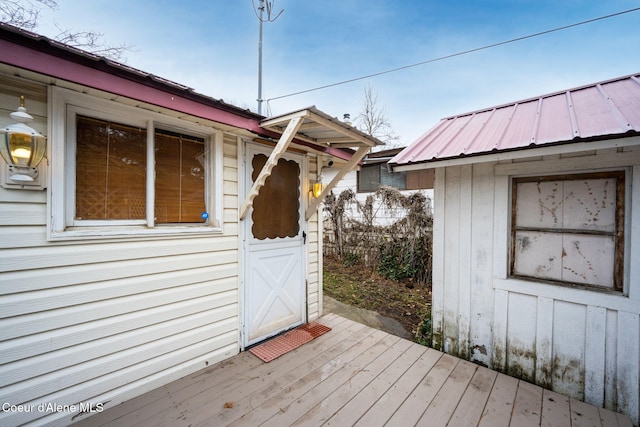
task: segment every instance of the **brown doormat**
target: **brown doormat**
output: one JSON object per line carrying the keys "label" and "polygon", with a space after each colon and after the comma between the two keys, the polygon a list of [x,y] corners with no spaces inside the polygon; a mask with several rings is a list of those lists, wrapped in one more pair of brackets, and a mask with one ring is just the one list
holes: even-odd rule
{"label": "brown doormat", "polygon": [[253,354],[265,362],[269,362],[293,350],[331,330],[332,329],[317,322],[311,322],[296,328],[283,334],[254,347],[248,350]]}

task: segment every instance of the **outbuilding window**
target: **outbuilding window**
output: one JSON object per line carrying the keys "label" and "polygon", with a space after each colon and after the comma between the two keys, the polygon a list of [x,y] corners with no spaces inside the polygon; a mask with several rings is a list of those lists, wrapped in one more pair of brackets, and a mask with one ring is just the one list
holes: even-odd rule
{"label": "outbuilding window", "polygon": [[570,285],[575,285],[619,292],[623,292],[624,272],[625,179],[625,171],[611,171],[607,172],[537,177],[514,178],[512,184],[511,252],[510,269],[512,276],[530,278]]}

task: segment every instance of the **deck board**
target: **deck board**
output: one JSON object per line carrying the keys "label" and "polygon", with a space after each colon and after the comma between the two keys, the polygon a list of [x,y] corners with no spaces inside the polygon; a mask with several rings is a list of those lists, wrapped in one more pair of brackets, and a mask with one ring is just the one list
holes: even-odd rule
{"label": "deck board", "polygon": [[477,426],[480,421],[494,383],[498,373],[483,367],[478,367],[471,381],[464,394],[460,400],[449,422],[450,426]]}
{"label": "deck board", "polygon": [[485,427],[502,427],[509,426],[518,385],[518,380],[503,374],[498,374],[495,381],[478,426]]}
{"label": "deck board", "polygon": [[350,365],[352,361],[362,354],[368,349],[373,346],[385,336],[376,331],[349,348],[349,349],[323,365],[315,369],[310,371],[296,381],[288,385],[285,392],[276,395],[259,405],[254,406],[252,411],[240,418],[236,422],[229,424],[240,426],[253,425],[257,425],[265,422],[277,415],[283,418],[292,418],[292,414],[289,410],[296,401],[301,398],[308,392],[324,382],[336,372],[340,371],[344,375],[346,372],[343,368]]}
{"label": "deck board", "polygon": [[479,366],[464,360],[460,360],[439,391],[429,405],[416,425],[421,426],[442,425],[446,425],[449,421],[477,370]]}
{"label": "deck board", "polygon": [[404,401],[400,407],[389,420],[389,424],[398,426],[415,425],[447,379],[461,360],[449,355],[444,354],[411,393]]}
{"label": "deck board", "polygon": [[356,426],[367,427],[383,424],[388,421],[422,380],[423,378],[442,357],[442,353],[432,349],[428,349],[398,380],[393,386],[370,407],[355,424]]}
{"label": "deck board", "polygon": [[511,421],[511,423],[521,427],[535,426],[539,426],[542,412],[542,393],[543,389],[534,385],[523,381],[519,381],[515,399]]}
{"label": "deck board", "polygon": [[571,425],[577,427],[596,427],[601,425],[600,415],[597,407],[585,403],[574,399],[570,399],[571,417]]}
{"label": "deck board", "polygon": [[370,409],[372,403],[376,402],[388,392],[389,390],[408,369],[411,366],[428,350],[424,347],[411,342],[408,349],[373,380],[368,386],[358,393],[332,416],[324,425],[337,427],[354,425],[363,414]]}
{"label": "deck board", "polygon": [[346,382],[351,382],[353,377],[359,373],[367,369],[374,360],[378,357],[388,348],[395,344],[400,338],[383,333],[371,335],[376,337],[377,341],[370,346],[351,361],[339,364],[337,369],[319,383],[316,383],[307,393],[292,401],[291,397],[286,400],[292,402],[280,407],[280,411],[261,425],[266,426],[280,427],[292,425],[297,420],[319,403],[326,399],[340,386]]}
{"label": "deck board", "polygon": [[348,402],[366,388],[372,380],[383,372],[385,368],[395,361],[399,356],[407,350],[411,343],[405,340],[398,340],[390,345],[383,353],[368,365],[353,371],[348,380],[343,382],[338,388],[330,392],[327,398],[316,404],[312,409],[308,411],[291,425],[304,425],[314,423],[323,424]]}
{"label": "deck board", "polygon": [[333,330],[267,364],[246,352],[79,421],[76,426],[228,426],[264,425],[269,426],[300,425],[351,426],[441,425],[462,426],[632,426],[628,417],[572,399],[457,358],[334,315],[327,315],[318,320]]}
{"label": "deck board", "polygon": [[[205,411],[192,419],[192,425],[251,425],[276,414],[284,404],[282,400],[285,396],[291,399],[305,392],[305,387],[314,385],[317,379],[335,369],[334,362],[337,358],[342,358],[346,361],[350,360],[382,336],[375,331],[354,323],[343,325],[346,329],[334,326],[335,334],[325,334],[312,342],[297,349],[304,353],[299,355],[288,353],[264,366],[273,365],[277,371],[262,376],[262,382],[250,384],[236,391],[230,391],[225,395],[233,407],[224,408],[224,402],[222,406],[225,410],[215,414]],[[359,337],[350,341],[346,338],[355,336]],[[326,335],[325,342],[320,340]],[[220,402],[215,402],[220,406]]]}
{"label": "deck board", "polygon": [[[245,416],[243,423],[253,410],[271,399],[276,398],[282,394],[290,391],[290,387],[305,376],[330,362],[347,350],[353,344],[344,339],[350,335],[361,332],[364,325],[352,324],[348,328],[338,332],[325,342],[323,351],[317,351],[317,347],[309,349],[316,354],[312,357],[295,367],[281,365],[289,371],[279,377],[273,377],[260,388],[253,391],[242,399],[233,396],[233,407],[219,413],[212,417],[208,417],[208,421],[212,421],[217,425],[227,425]],[[363,339],[369,335],[361,334]]]}
{"label": "deck board", "polygon": [[543,390],[543,399],[542,414],[541,427],[571,427],[571,412],[569,402],[569,398],[549,390]]}

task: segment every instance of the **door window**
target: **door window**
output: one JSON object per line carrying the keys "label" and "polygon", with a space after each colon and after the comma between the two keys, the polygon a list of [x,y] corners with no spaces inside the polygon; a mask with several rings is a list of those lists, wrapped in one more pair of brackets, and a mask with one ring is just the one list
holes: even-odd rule
{"label": "door window", "polygon": [[[296,161],[281,158],[273,169],[271,175],[266,179],[265,184],[260,190],[253,202],[252,224],[252,233],[258,240],[292,237],[298,236],[300,228],[299,222],[300,216],[300,168]],[[267,160],[267,156],[263,154],[256,154],[252,160],[252,180],[255,181]]]}

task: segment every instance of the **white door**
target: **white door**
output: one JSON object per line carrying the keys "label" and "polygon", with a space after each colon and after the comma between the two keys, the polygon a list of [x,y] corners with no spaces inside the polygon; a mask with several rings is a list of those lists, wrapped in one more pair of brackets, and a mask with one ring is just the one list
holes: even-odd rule
{"label": "white door", "polygon": [[[303,323],[306,319],[306,288],[304,258],[305,231],[302,192],[302,158],[287,153],[281,158],[255,199],[245,221],[245,267],[243,343],[245,347]],[[246,184],[245,195],[248,191],[271,153],[263,147],[247,144]]]}

